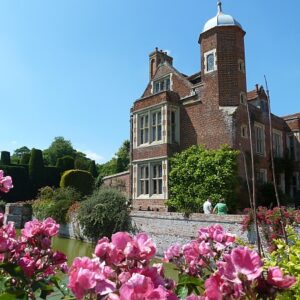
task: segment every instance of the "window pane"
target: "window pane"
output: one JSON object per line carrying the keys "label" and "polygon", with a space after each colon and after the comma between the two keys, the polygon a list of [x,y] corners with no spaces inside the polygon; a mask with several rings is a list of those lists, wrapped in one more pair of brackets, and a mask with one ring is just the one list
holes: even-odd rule
{"label": "window pane", "polygon": [[148,128],[145,129],[144,138],[144,143],[147,143],[148,141]]}
{"label": "window pane", "polygon": [[149,178],[149,170],[147,165],[145,168],[145,177],[143,178]]}
{"label": "window pane", "polygon": [[209,54],[207,57],[207,71],[211,71],[214,70],[214,54],[212,53],[213,54]]}
{"label": "window pane", "polygon": [[147,181],[149,180],[145,181],[145,194],[149,194],[149,181]]}
{"label": "window pane", "polygon": [[158,112],[157,115],[157,124],[161,124],[161,112]]}
{"label": "window pane", "polygon": [[157,194],[157,181],[155,180],[153,180],[153,194]]}
{"label": "window pane", "polygon": [[161,140],[161,125],[159,125],[157,129],[157,140]]}
{"label": "window pane", "polygon": [[156,114],[154,114],[156,113],[152,114],[152,125],[156,125]]}
{"label": "window pane", "polygon": [[170,90],[170,80],[168,77],[166,80],[166,90]]}
{"label": "window pane", "polygon": [[159,189],[158,190],[159,194],[162,194],[162,179],[159,179],[158,181],[159,185]]}

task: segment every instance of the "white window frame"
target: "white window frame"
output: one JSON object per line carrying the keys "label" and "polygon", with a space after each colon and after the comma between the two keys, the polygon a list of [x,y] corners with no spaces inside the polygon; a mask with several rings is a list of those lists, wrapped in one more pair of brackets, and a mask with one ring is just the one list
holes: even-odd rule
{"label": "white window frame", "polygon": [[[138,175],[139,173],[138,182],[138,194],[141,195],[148,195],[150,191],[150,174],[149,165],[147,164],[142,164],[138,166]],[[148,191],[148,193],[145,192]]]}
{"label": "white window frame", "polygon": [[[217,60],[216,49],[214,49],[209,51],[205,53],[204,54],[204,73],[207,74],[213,72],[217,70]],[[214,57],[214,66],[212,70],[208,70],[208,63],[207,59],[209,55],[213,55]]]}
{"label": "white window frame", "polygon": [[[255,140],[255,149],[256,154],[261,155],[265,155],[265,126],[261,124],[257,123],[254,124]],[[258,139],[258,129],[260,130],[261,134],[259,141]],[[260,140],[260,144],[259,142]]]}
{"label": "white window frame", "polygon": [[275,157],[283,157],[283,141],[282,136],[283,136],[281,131],[274,129],[273,128],[272,134],[273,148],[273,152]]}

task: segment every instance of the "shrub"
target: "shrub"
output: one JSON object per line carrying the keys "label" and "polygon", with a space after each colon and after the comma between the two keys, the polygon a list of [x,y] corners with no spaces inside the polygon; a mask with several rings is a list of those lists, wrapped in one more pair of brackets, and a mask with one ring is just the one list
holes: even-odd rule
{"label": "shrub", "polygon": [[33,193],[36,194],[37,190],[44,185],[44,167],[42,151],[34,148],[31,151],[31,155],[29,163],[29,176],[33,189]]}
{"label": "shrub", "polygon": [[11,152],[6,151],[2,151],[1,154],[1,164],[5,165],[9,165],[11,164],[10,153]]}
{"label": "shrub", "polygon": [[49,187],[43,187],[39,192],[38,199],[34,201],[33,206],[33,211],[34,215],[37,219],[42,220],[48,217],[52,217],[57,222],[63,224],[67,222],[66,217],[68,211],[70,206],[75,202],[79,200],[79,194],[74,189],[69,187],[67,188],[63,188],[53,189]]}
{"label": "shrub", "polygon": [[196,212],[201,212],[203,204],[207,198],[211,198],[216,203],[220,198],[224,198],[231,211],[234,207],[235,202],[235,189],[238,177],[237,174],[237,159],[238,151],[232,150],[228,146],[224,146],[220,149],[216,150],[208,150],[201,146],[193,146],[188,149],[175,155],[170,161],[171,169],[169,176],[169,183],[170,199],[167,203],[169,209],[175,210],[187,213]]}
{"label": "shrub", "polygon": [[78,218],[80,223],[83,228],[83,232],[86,236],[95,241],[100,237],[105,236],[110,237],[114,232],[128,230],[131,228],[130,218],[128,210],[127,200],[123,194],[116,190],[107,188],[104,188],[93,191],[95,192],[86,200],[82,202],[79,211]]}
{"label": "shrub", "polygon": [[91,194],[94,187],[94,179],[91,174],[87,171],[79,170],[67,170],[69,171],[65,171],[61,178],[60,185],[60,187],[72,187],[78,191],[82,196],[90,195]]}

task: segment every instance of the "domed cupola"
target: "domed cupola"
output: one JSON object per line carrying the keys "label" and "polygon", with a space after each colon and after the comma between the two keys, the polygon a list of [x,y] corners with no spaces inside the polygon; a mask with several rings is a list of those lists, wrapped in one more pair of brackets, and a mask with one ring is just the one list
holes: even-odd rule
{"label": "domed cupola", "polygon": [[240,23],[238,22],[231,16],[223,13],[222,9],[222,5],[221,1],[218,1],[218,12],[216,16],[207,21],[205,25],[204,24],[203,32],[205,32],[215,27],[230,26],[237,26],[241,28],[242,30],[242,27]]}

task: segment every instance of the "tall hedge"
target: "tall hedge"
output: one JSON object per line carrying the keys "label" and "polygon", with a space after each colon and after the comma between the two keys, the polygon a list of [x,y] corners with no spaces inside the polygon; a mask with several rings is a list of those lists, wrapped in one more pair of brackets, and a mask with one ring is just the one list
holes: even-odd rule
{"label": "tall hedge", "polygon": [[69,170],[64,172],[61,178],[60,185],[60,187],[72,187],[78,191],[82,196],[90,195],[92,193],[94,186],[94,179],[92,175],[88,171],[80,170]]}
{"label": "tall hedge", "polygon": [[61,172],[59,168],[51,166],[45,166],[44,169],[44,185],[46,186],[55,187],[59,187],[61,177],[60,174]]}
{"label": "tall hedge", "polygon": [[6,151],[2,151],[1,154],[1,158],[0,163],[3,165],[9,165],[11,164],[10,153],[11,152]]}
{"label": "tall hedge", "polygon": [[33,193],[35,194],[36,193],[38,189],[42,187],[44,183],[44,167],[42,151],[38,149],[32,148],[31,153],[29,164],[29,176],[33,189]]}
{"label": "tall hedge", "polygon": [[60,172],[65,172],[63,171],[74,169],[74,158],[70,156],[64,156],[62,157],[57,159],[56,166],[58,168],[62,171]]}
{"label": "tall hedge", "polygon": [[7,202],[14,202],[26,200],[30,199],[30,186],[28,172],[25,168],[21,166],[1,165],[0,166],[0,170],[3,170],[6,176],[11,176],[13,181],[13,189],[12,189],[7,193],[1,193],[0,191],[0,198],[6,201]]}

